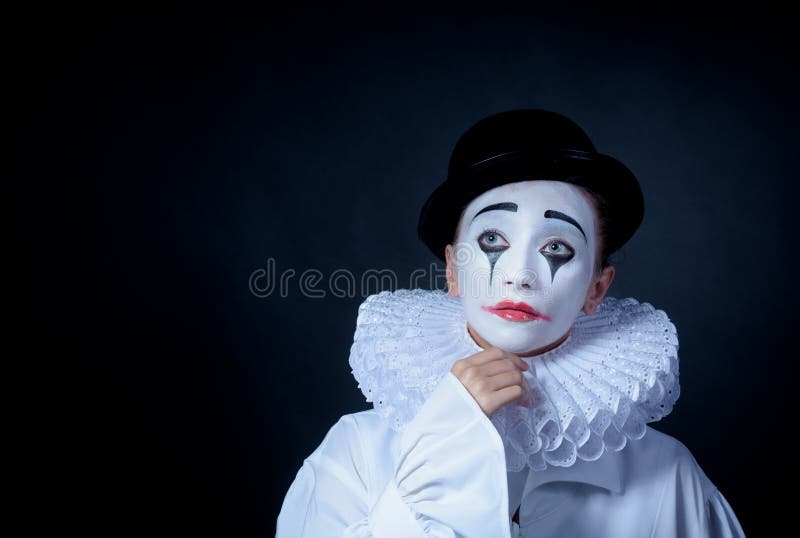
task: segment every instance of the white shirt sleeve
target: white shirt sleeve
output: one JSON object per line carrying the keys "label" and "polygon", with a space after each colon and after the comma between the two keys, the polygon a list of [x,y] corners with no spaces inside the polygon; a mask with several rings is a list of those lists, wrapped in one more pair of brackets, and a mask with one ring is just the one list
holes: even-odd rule
{"label": "white shirt sleeve", "polygon": [[[330,430],[320,446],[305,461],[286,495],[277,523],[277,538],[302,537],[399,538],[428,537],[509,537],[510,529],[508,513],[507,480],[503,443],[492,423],[459,380],[449,371],[403,432],[400,442],[400,453],[393,476],[374,496],[370,496],[367,458],[371,457],[352,417],[346,415]],[[392,458],[391,454],[374,456]]]}
{"label": "white shirt sleeve", "polygon": [[695,537],[712,538],[743,538],[745,534],[732,508],[722,494],[706,476],[690,452],[684,445],[679,443],[677,456],[665,476],[657,517],[652,534],[653,538]]}
{"label": "white shirt sleeve", "polygon": [[720,491],[715,488],[707,500],[708,516],[709,537],[714,538],[740,538],[745,536],[744,532],[732,508]]}

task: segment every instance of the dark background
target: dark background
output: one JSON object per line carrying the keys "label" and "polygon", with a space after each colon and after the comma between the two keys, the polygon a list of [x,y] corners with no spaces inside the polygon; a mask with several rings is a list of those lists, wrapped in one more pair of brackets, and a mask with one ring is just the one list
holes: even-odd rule
{"label": "dark background", "polygon": [[[12,177],[23,196],[14,208],[24,278],[7,286],[21,296],[22,355],[33,383],[17,406],[36,414],[22,426],[31,465],[19,465],[25,479],[18,496],[39,506],[31,525],[48,523],[98,536],[164,532],[235,536],[272,535],[283,497],[301,464],[341,415],[368,408],[347,364],[358,306],[365,296],[304,298],[296,285],[299,273],[317,268],[327,280],[334,270],[392,269],[406,288],[410,273],[435,261],[415,236],[418,211],[430,191],[444,178],[450,151],[460,132],[485,115],[513,107],[540,107],[562,112],[586,128],[599,150],[617,156],[638,175],[646,199],[645,221],[618,259],[611,297],[632,296],[664,309],[679,329],[682,395],[672,415],[653,426],[682,440],[737,513],[748,535],[762,535],[789,505],[774,489],[787,478],[787,438],[789,343],[798,295],[793,282],[796,134],[796,45],[788,20],[776,14],[697,12],[610,13],[575,9],[572,16],[523,8],[355,9],[311,8],[223,14],[192,9],[149,13],[76,9],[30,13],[9,18],[7,84],[19,92],[7,103],[21,122],[12,135],[22,162]],[[277,271],[296,270],[287,296],[255,297],[247,279],[274,258]]]}

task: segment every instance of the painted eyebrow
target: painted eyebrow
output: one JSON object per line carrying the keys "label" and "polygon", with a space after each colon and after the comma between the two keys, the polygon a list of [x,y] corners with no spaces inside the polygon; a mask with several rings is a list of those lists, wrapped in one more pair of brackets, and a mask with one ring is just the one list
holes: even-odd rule
{"label": "painted eyebrow", "polygon": [[[568,215],[558,211],[547,209],[544,214],[544,218],[553,218],[562,220],[575,226],[581,233],[588,245],[588,241],[582,228],[577,221]],[[480,210],[472,219],[474,221],[477,216],[485,212],[496,210],[504,210],[513,212],[517,212],[518,208],[517,204],[509,202],[504,202],[502,203],[492,204]]]}
{"label": "painted eyebrow", "polygon": [[490,205],[482,209],[472,218],[473,222],[477,216],[485,212],[496,210],[504,210],[508,211],[517,212],[519,206],[515,203],[507,202],[499,203]]}
{"label": "painted eyebrow", "polygon": [[544,216],[546,218],[554,218],[562,220],[571,224],[578,228],[588,245],[588,241],[584,232],[580,225],[570,216],[555,210],[549,209],[545,211]]}

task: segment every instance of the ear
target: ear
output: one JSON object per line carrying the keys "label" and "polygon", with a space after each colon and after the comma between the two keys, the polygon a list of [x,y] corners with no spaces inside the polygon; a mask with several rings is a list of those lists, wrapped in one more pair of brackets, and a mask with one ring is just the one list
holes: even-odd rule
{"label": "ear", "polygon": [[446,265],[446,276],[448,287],[448,292],[451,297],[459,297],[458,281],[456,274],[456,268],[453,259],[453,248],[452,244],[448,244],[445,249]]}
{"label": "ear", "polygon": [[584,313],[588,315],[593,315],[609,288],[613,280],[615,272],[614,266],[608,266],[602,270],[599,276],[595,277],[592,282],[587,293],[583,308]]}

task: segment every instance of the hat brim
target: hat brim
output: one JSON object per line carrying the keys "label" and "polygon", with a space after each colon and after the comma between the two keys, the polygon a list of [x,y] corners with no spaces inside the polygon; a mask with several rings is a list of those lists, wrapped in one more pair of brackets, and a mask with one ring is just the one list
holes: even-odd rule
{"label": "hat brim", "polygon": [[608,204],[607,218],[609,223],[606,239],[608,252],[615,252],[631,238],[643,220],[644,210],[644,199],[639,183],[634,174],[620,161],[604,154],[574,150],[562,150],[547,152],[522,150],[500,154],[475,164],[449,177],[433,191],[421,209],[418,224],[418,236],[439,259],[445,262],[445,247],[454,240],[455,231],[462,212],[473,199],[491,189],[505,184],[530,180],[549,180],[562,181],[587,188],[603,196]]}

